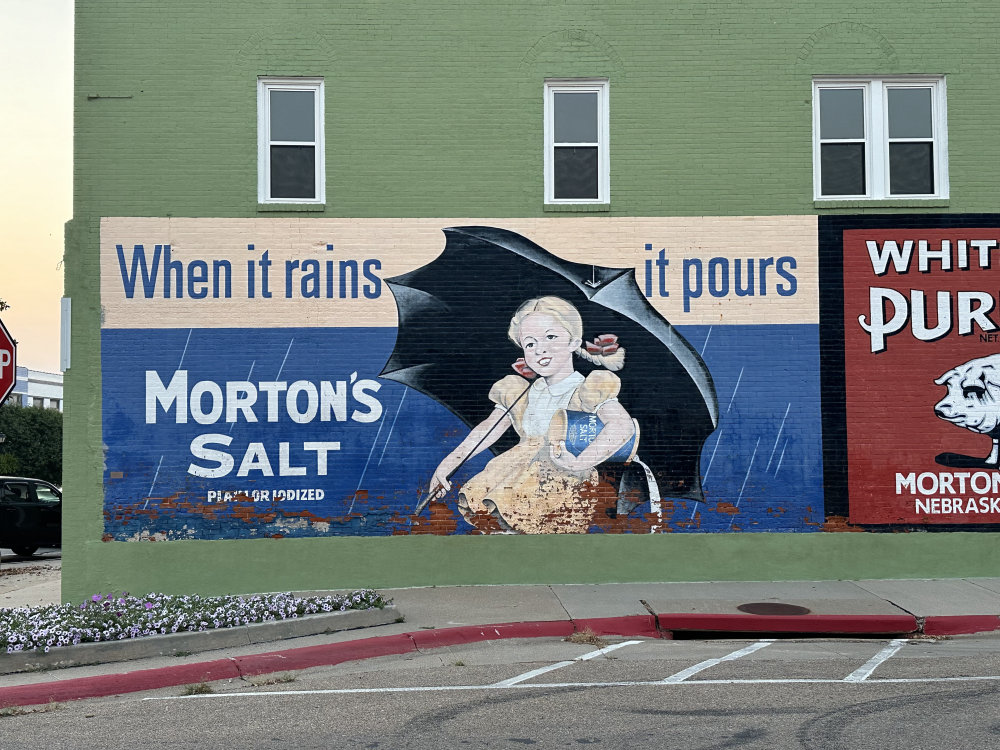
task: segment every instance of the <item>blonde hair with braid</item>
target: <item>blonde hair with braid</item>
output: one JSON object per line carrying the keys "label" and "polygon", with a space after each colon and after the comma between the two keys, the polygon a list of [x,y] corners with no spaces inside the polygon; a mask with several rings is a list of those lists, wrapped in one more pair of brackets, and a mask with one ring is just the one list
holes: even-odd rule
{"label": "blonde hair with braid", "polygon": [[[508,334],[511,341],[520,346],[519,334],[522,323],[529,315],[537,313],[549,315],[570,333],[570,337],[583,340],[583,327],[581,315],[572,304],[561,298],[553,296],[546,296],[527,300],[519,307],[511,319]],[[573,353],[587,361],[612,371],[617,371],[623,369],[625,358],[625,349],[621,347],[611,355],[593,354],[586,351],[585,346],[581,345]]]}

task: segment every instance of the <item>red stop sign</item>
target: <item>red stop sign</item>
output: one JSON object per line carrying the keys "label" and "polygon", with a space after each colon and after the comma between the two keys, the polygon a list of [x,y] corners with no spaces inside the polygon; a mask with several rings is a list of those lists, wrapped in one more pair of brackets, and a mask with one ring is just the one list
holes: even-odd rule
{"label": "red stop sign", "polygon": [[4,401],[14,388],[16,381],[16,342],[0,319],[0,404]]}

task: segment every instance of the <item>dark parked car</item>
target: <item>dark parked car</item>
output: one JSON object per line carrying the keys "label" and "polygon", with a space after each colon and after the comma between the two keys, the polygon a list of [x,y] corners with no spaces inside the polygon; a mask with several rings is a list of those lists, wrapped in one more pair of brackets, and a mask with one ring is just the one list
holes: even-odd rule
{"label": "dark parked car", "polygon": [[30,556],[40,547],[61,547],[61,491],[53,485],[42,480],[20,477],[0,476],[0,547],[9,548],[17,555]]}

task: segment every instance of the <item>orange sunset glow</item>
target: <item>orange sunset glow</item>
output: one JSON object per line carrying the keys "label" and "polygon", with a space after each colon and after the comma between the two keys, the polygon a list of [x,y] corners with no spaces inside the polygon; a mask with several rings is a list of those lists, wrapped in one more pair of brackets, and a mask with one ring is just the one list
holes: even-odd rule
{"label": "orange sunset glow", "polygon": [[59,372],[60,300],[63,293],[62,260],[64,223],[71,218],[73,37],[73,0],[0,0],[0,68],[6,72],[0,81],[0,174],[3,178],[0,206],[0,298],[10,306],[0,317],[18,344],[18,364],[32,369]]}

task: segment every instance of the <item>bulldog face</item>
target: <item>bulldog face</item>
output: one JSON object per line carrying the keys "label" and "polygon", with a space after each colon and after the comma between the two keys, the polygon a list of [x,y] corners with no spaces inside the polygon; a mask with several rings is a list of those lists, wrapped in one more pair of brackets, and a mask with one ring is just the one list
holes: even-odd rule
{"label": "bulldog face", "polygon": [[1000,355],[993,355],[971,360],[945,373],[935,380],[935,384],[947,386],[947,394],[934,408],[935,415],[942,419],[975,432],[986,434],[1000,433]]}

